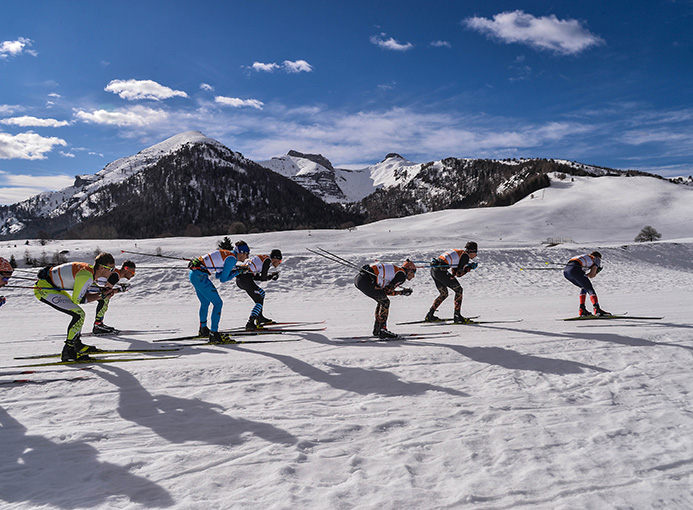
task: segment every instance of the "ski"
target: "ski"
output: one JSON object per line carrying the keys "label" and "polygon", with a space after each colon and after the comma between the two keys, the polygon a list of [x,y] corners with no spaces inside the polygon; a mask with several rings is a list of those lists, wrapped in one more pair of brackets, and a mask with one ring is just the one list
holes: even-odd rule
{"label": "ski", "polygon": [[359,343],[382,342],[400,341],[412,338],[433,338],[441,335],[450,334],[453,332],[445,331],[446,332],[426,333],[410,333],[398,334],[398,336],[393,338],[386,338],[382,339],[371,335],[340,337],[333,338],[333,340],[337,340],[341,343]]}
{"label": "ski", "polygon": [[264,324],[263,327],[269,327],[271,328],[289,326],[307,326],[311,325],[324,324],[325,320],[319,321],[306,321],[284,322],[276,322],[272,321]]}
{"label": "ski", "polygon": [[[286,328],[261,328],[254,330],[249,330],[241,329],[220,331],[223,334],[234,336],[251,336],[269,334],[277,334],[297,332],[306,332],[323,331],[327,328],[324,327],[320,328],[294,328],[290,329]],[[187,336],[151,340],[153,342],[163,342],[194,341],[206,340],[209,337],[202,337],[195,335]]]}
{"label": "ski", "polygon": [[217,342],[202,342],[183,344],[179,344],[186,347],[197,346],[213,346],[230,345],[245,344],[268,343],[277,343],[288,342],[301,341],[301,338],[290,339],[260,340],[236,340],[230,337],[227,341]]}
{"label": "ski", "polygon": [[574,321],[597,320],[608,320],[612,319],[633,320],[659,320],[665,317],[634,316],[623,314],[619,315],[597,316],[592,315],[588,316],[581,316],[559,319],[557,320],[566,321]]}
{"label": "ski", "polygon": [[78,376],[76,377],[59,378],[43,379],[17,379],[5,381],[0,381],[0,385],[8,385],[31,384],[44,384],[56,382],[69,382],[89,379],[89,377],[83,376]]}
{"label": "ski", "polygon": [[319,327],[313,328],[301,327],[297,328],[292,326],[280,327],[274,327],[274,325],[270,327],[260,327],[255,330],[247,330],[243,328],[222,331],[223,334],[236,335],[247,335],[267,333],[299,332],[309,332],[322,331],[326,330],[326,327]]}
{"label": "ski", "polygon": [[504,320],[482,321],[471,320],[468,322],[459,323],[451,322],[440,322],[428,323],[432,326],[444,325],[445,326],[461,326],[476,325],[489,324],[512,323],[518,323],[523,321],[523,319],[516,319],[514,320]]}
{"label": "ski", "polygon": [[[66,369],[62,367],[53,369],[33,370],[24,370],[8,371],[0,372],[0,376],[18,376],[25,375],[46,373],[53,372],[64,372]],[[70,369],[80,371],[91,370],[93,367],[82,367]]]}
{"label": "ski", "polygon": [[181,356],[177,355],[175,356],[153,357],[127,358],[92,358],[81,361],[64,361],[50,362],[13,366],[4,368],[28,368],[33,367],[56,366],[84,365],[87,364],[114,363],[140,361],[154,361],[179,358]]}
{"label": "ski", "polygon": [[[180,350],[180,348],[165,348],[161,349],[126,349],[118,350],[98,349],[95,351],[87,353],[90,355],[93,354],[114,354],[137,353],[148,353],[167,352]],[[36,359],[56,357],[61,357],[61,352],[56,354],[32,355],[33,356],[16,357],[13,359]]]}
{"label": "ski", "polygon": [[[453,318],[441,318],[441,319],[434,321],[421,320],[415,321],[395,323],[398,325],[406,325],[425,324],[429,324],[448,323],[453,321]],[[480,317],[479,315],[475,316],[467,317],[469,319],[475,319]]]}

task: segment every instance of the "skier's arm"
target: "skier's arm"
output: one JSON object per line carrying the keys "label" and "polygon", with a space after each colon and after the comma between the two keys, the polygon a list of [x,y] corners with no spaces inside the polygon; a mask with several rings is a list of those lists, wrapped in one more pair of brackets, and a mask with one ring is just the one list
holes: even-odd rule
{"label": "skier's arm", "polygon": [[261,273],[258,274],[254,276],[254,280],[259,281],[266,281],[270,278],[267,276],[270,266],[271,268],[271,260],[272,259],[268,258],[264,260]]}
{"label": "skier's arm", "polygon": [[406,281],[406,273],[403,271],[398,271],[395,275],[393,279],[382,289],[387,295],[396,295],[398,292],[394,289],[398,286],[402,284]]}
{"label": "skier's arm", "polygon": [[225,259],[223,269],[220,273],[216,273],[216,277],[222,282],[226,282],[234,278],[241,273],[241,269],[236,267],[237,258],[233,256],[229,256]]}

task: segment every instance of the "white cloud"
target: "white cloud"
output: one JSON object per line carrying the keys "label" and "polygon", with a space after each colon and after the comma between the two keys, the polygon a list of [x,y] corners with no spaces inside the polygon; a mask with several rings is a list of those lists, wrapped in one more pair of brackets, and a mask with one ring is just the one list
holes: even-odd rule
{"label": "white cloud", "polygon": [[282,70],[289,73],[312,72],[313,68],[306,60],[299,60],[293,61],[285,60],[281,65],[276,63],[268,63],[254,62],[249,68],[257,72],[266,72],[270,73],[276,70]]}
{"label": "white cloud", "polygon": [[34,56],[38,55],[35,51],[26,49],[27,47],[32,45],[33,41],[26,38],[21,37],[14,41],[5,41],[0,44],[0,59],[5,59],[9,57],[17,56],[25,51]]}
{"label": "white cloud", "polygon": [[183,91],[177,91],[151,80],[136,80],[114,80],[109,83],[104,90],[114,93],[127,100],[137,100],[148,99],[157,101],[174,97],[182,97],[186,98],[189,96]]}
{"label": "white cloud", "polygon": [[272,72],[275,70],[280,68],[279,64],[273,63],[268,63],[254,62],[251,67],[254,70],[258,72]]}
{"label": "white cloud", "polygon": [[59,121],[55,119],[43,119],[30,116],[22,116],[20,117],[16,117],[4,119],[0,119],[1,124],[25,127],[60,127],[69,125],[69,121]]}
{"label": "white cloud", "polygon": [[525,44],[536,49],[547,50],[566,55],[579,53],[593,46],[604,44],[603,39],[591,33],[577,20],[572,19],[560,20],[555,15],[536,17],[520,10],[504,12],[494,15],[492,19],[480,17],[471,17],[462,21],[469,28],[506,43],[516,43]]}
{"label": "white cloud", "polygon": [[22,109],[24,108],[17,105],[6,105],[0,104],[0,115],[10,115],[18,111],[24,110]]}
{"label": "white cloud", "polygon": [[263,109],[264,103],[258,100],[253,99],[249,99],[243,100],[238,98],[234,98],[221,96],[216,96],[215,101],[220,104],[226,106],[230,106],[235,108],[246,107],[250,107],[258,109]]}
{"label": "white cloud", "polygon": [[104,125],[113,125],[121,127],[130,126],[147,126],[162,123],[168,118],[168,113],[164,111],[141,106],[136,106],[125,109],[120,109],[113,111],[102,110],[104,109],[90,111],[82,110],[76,110],[74,114],[75,118],[83,122]]}
{"label": "white cloud", "polygon": [[201,83],[200,85],[200,89],[202,90],[209,91],[214,91],[214,87],[206,83]]}
{"label": "white cloud", "polygon": [[44,137],[32,132],[21,133],[16,135],[12,135],[0,132],[0,159],[22,159],[35,160],[46,159],[44,154],[51,151],[54,145],[67,146],[66,141],[56,137]]}
{"label": "white cloud", "polygon": [[384,39],[387,35],[384,33],[382,33],[378,36],[371,36],[370,40],[372,44],[374,44],[382,48],[395,51],[406,51],[411,49],[415,46],[408,42],[406,44],[402,44],[398,42],[393,38]]}
{"label": "white cloud", "polygon": [[73,154],[68,152],[60,151],[59,150],[59,154],[64,157],[73,158],[77,157]]}
{"label": "white cloud", "polygon": [[452,48],[451,43],[447,42],[449,41],[436,40],[431,42],[430,45],[434,47],[443,47]]}
{"label": "white cloud", "polygon": [[283,66],[286,71],[290,73],[308,72],[312,72],[312,67],[309,63],[303,60],[292,61],[286,60],[283,62]]}

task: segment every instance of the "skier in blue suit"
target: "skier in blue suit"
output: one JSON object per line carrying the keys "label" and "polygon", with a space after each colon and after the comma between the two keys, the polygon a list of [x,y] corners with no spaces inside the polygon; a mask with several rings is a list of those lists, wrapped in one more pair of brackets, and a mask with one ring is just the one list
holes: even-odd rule
{"label": "skier in blue suit", "polygon": [[[228,282],[243,272],[243,268],[237,268],[235,263],[245,261],[249,255],[250,249],[245,241],[237,241],[233,250],[218,250],[193,259],[189,265],[189,279],[194,287],[200,303],[199,313],[200,325],[198,334],[202,337],[209,337],[210,342],[222,342],[222,335],[218,332],[223,302],[214,284],[209,278],[213,272],[220,282]],[[213,307],[211,317],[210,328],[207,324],[210,303]]]}

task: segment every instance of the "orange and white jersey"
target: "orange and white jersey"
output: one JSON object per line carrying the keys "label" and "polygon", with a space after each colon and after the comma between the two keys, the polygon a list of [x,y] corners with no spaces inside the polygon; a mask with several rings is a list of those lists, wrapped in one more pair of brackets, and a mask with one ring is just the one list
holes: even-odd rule
{"label": "orange and white jersey", "polygon": [[467,253],[463,250],[459,249],[454,249],[444,253],[438,256],[438,260],[445,261],[445,263],[451,267],[457,267],[459,263],[462,256]]}
{"label": "orange and white jersey", "polygon": [[263,270],[263,266],[266,260],[270,258],[269,255],[256,255],[250,259],[248,259],[241,264],[241,265],[249,267],[249,272],[256,274],[260,274]]}
{"label": "orange and white jersey", "polygon": [[386,287],[394,279],[398,272],[405,273],[404,269],[393,264],[387,264],[380,263],[369,266],[376,277],[376,285],[381,288]]}
{"label": "orange and white jersey", "polygon": [[212,272],[222,273],[224,267],[224,263],[227,258],[231,256],[235,258],[234,252],[229,250],[218,250],[199,257],[206,269]]}
{"label": "orange and white jersey", "polygon": [[571,258],[569,262],[578,262],[582,266],[583,270],[587,271],[593,266],[601,267],[601,259],[589,254],[585,254],[580,256]]}
{"label": "orange and white jersey", "polygon": [[50,274],[51,279],[54,286],[66,290],[72,289],[72,301],[75,303],[80,303],[94,281],[94,271],[93,267],[85,263],[77,262],[72,263],[68,263],[56,266],[51,269]]}

